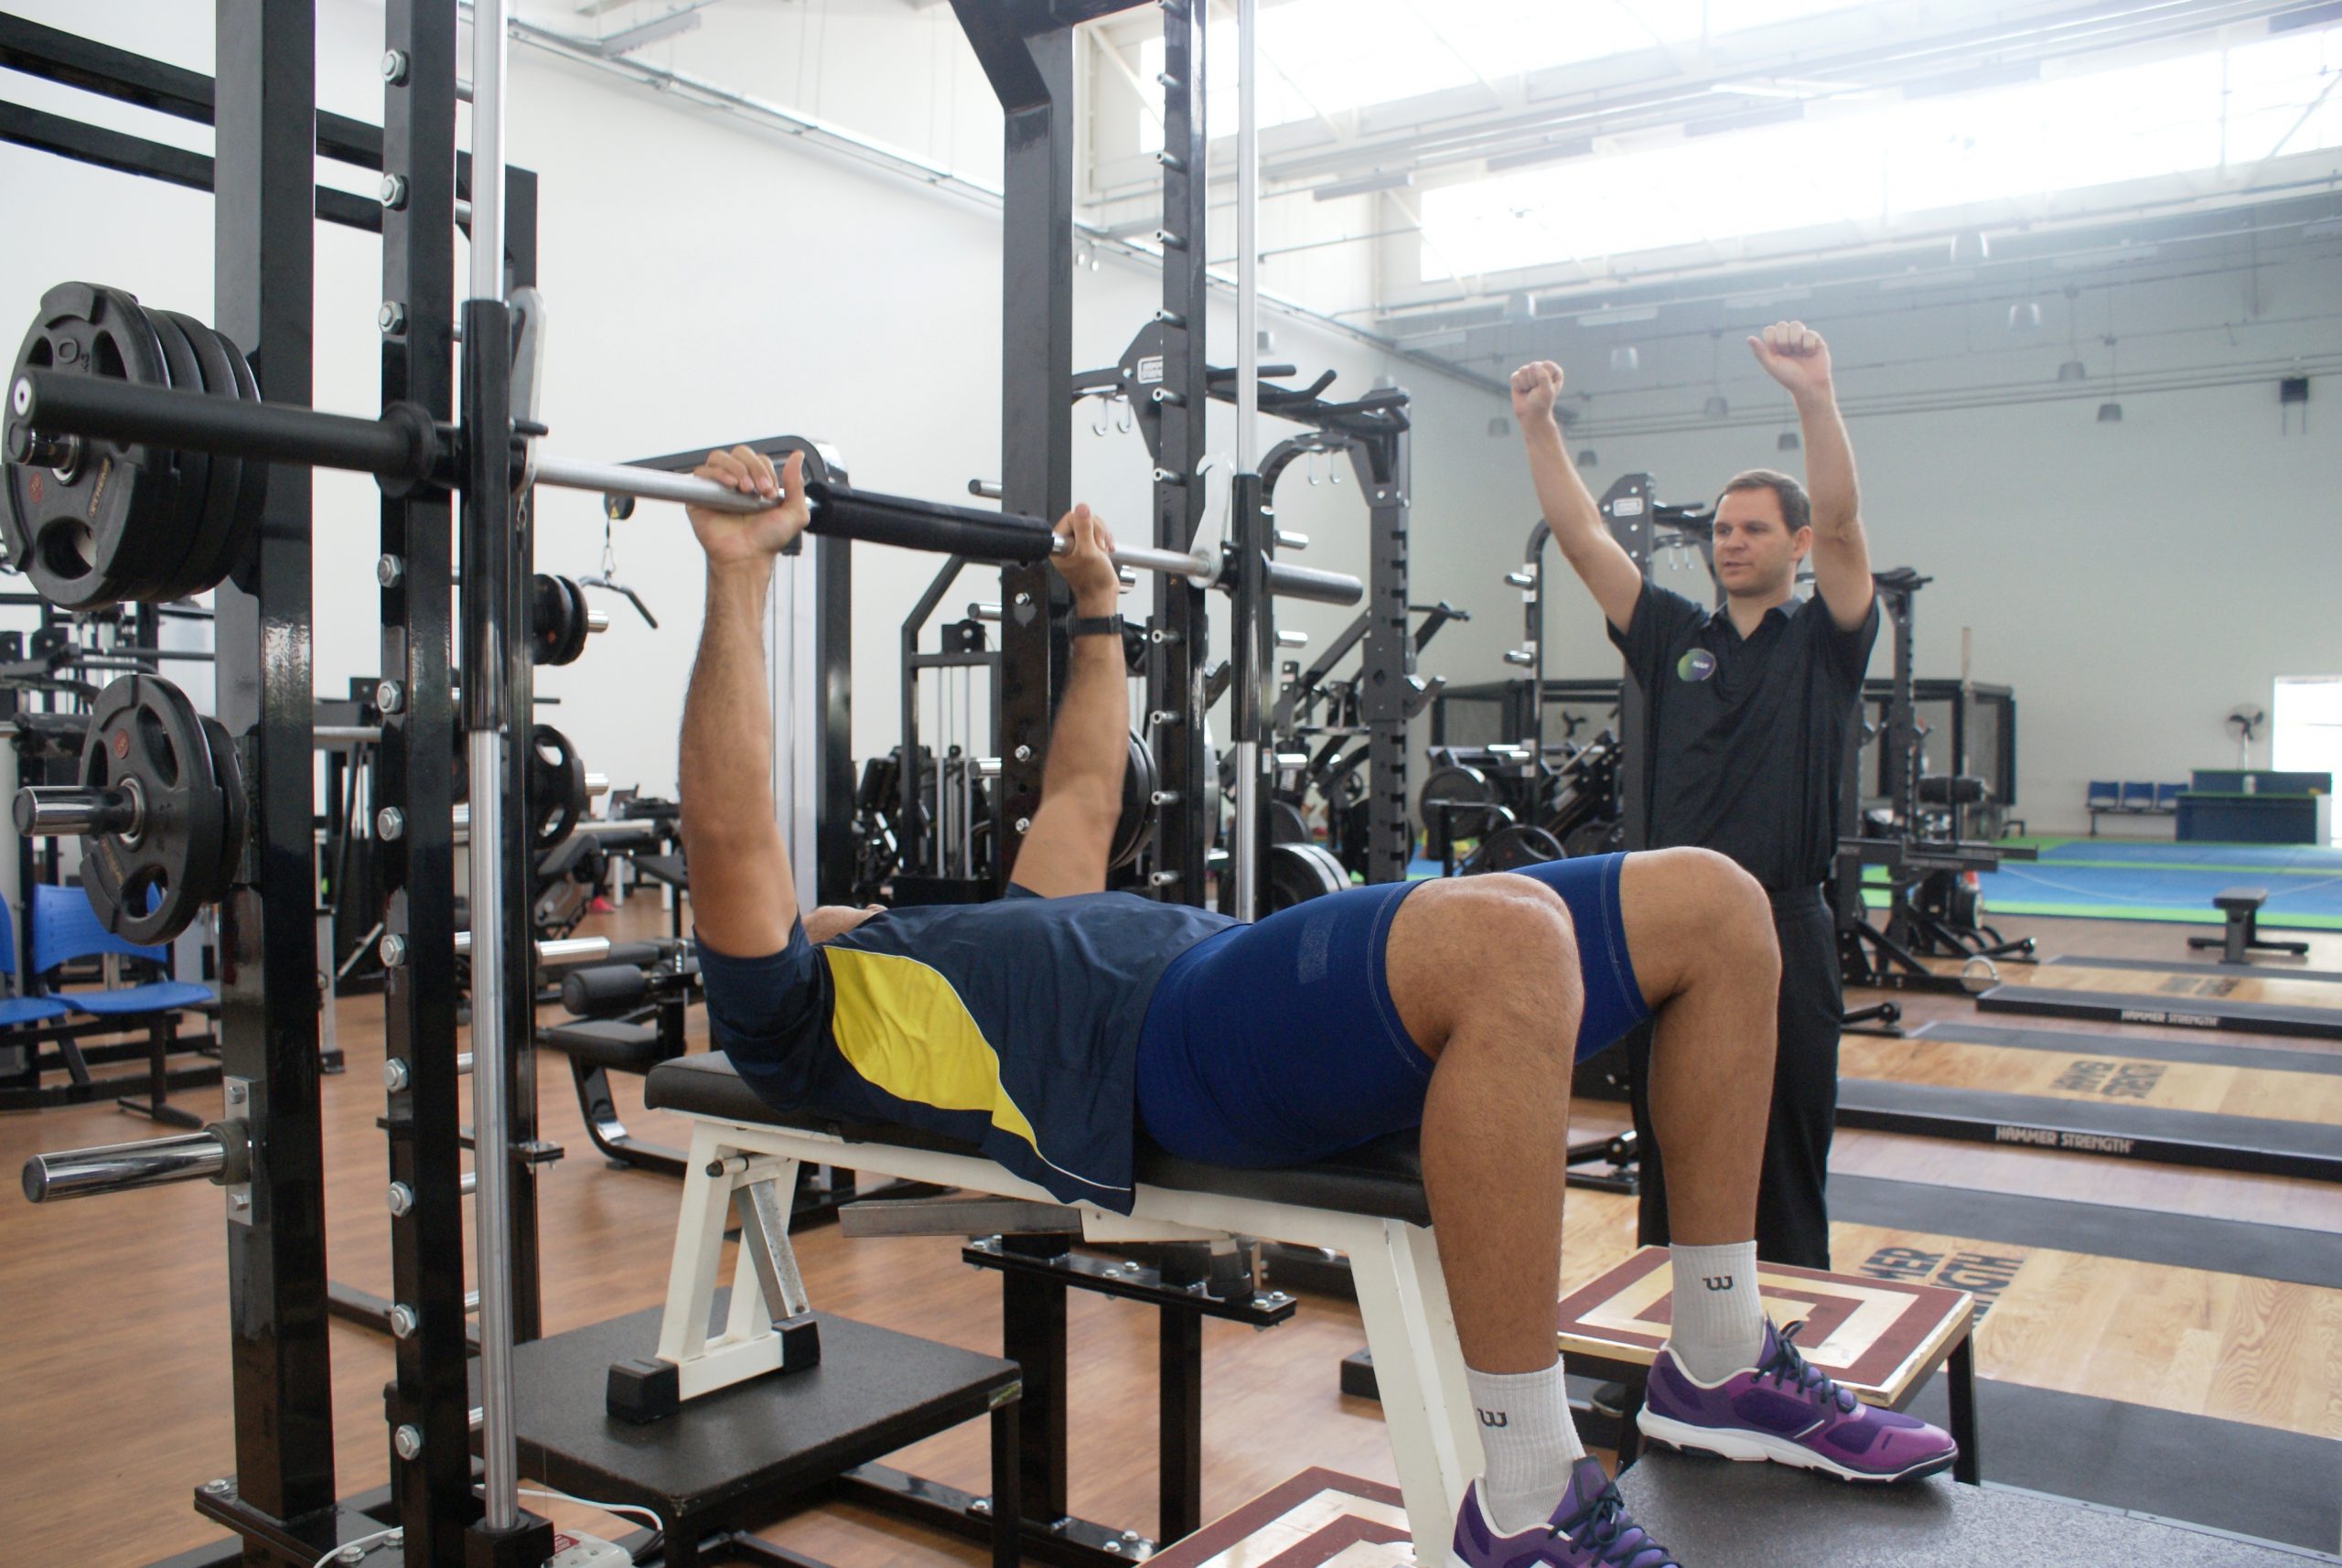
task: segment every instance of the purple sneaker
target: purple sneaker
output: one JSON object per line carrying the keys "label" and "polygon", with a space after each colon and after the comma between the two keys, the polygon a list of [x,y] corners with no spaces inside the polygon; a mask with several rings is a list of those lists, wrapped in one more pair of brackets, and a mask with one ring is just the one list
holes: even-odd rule
{"label": "purple sneaker", "polygon": [[1756,1368],[1733,1374],[1715,1386],[1694,1381],[1677,1363],[1671,1349],[1662,1349],[1652,1367],[1638,1428],[1647,1438],[1672,1448],[1738,1460],[1769,1461],[1823,1472],[1849,1481],[1896,1482],[1934,1474],[1951,1466],[1958,1450],[1950,1434],[1911,1417],[1866,1405],[1805,1362],[1792,1341],[1800,1324],[1778,1332],[1767,1322],[1764,1351]]}
{"label": "purple sneaker", "polygon": [[1476,1481],[1468,1488],[1460,1509],[1453,1543],[1454,1560],[1465,1568],[1681,1568],[1677,1562],[1627,1517],[1622,1500],[1596,1461],[1585,1457],[1574,1466],[1571,1484],[1547,1523],[1510,1535],[1497,1535],[1481,1508]]}

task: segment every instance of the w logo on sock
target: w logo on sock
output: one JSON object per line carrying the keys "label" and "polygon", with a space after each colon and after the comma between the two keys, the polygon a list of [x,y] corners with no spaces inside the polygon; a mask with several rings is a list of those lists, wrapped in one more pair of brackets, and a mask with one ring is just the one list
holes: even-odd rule
{"label": "w logo on sock", "polygon": [[1491,1428],[1503,1428],[1509,1426],[1509,1416],[1507,1412],[1478,1409],[1477,1413],[1482,1425]]}
{"label": "w logo on sock", "polygon": [[1734,1276],[1727,1274],[1720,1276],[1703,1276],[1703,1282],[1709,1292],[1721,1292],[1732,1290],[1734,1283]]}

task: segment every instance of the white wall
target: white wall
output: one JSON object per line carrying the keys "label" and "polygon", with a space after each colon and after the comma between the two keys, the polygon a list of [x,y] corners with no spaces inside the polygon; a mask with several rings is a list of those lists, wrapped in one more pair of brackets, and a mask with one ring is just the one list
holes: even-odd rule
{"label": "white wall", "polygon": [[[999,468],[1000,222],[994,214],[516,47],[508,119],[511,159],[541,174],[541,283],[552,306],[544,413],[558,451],[614,459],[789,431],[836,442],[865,488],[954,500]],[[538,689],[594,769],[656,793],[673,789],[673,736],[699,621],[700,566],[679,509],[645,503],[615,534],[618,570],[660,616],[653,632],[614,596],[593,595],[613,623],[575,666],[540,671]],[[0,187],[83,202],[89,221],[22,231],[0,254],[0,295],[26,312],[54,281],[81,276],[129,288],[148,304],[211,316],[209,199],[0,145]],[[832,8],[822,111],[859,127],[908,70],[950,101],[928,124],[876,121],[876,134],[982,175],[986,124],[995,179],[999,113],[948,12]],[[1355,340],[1278,320],[1276,358],[1341,372],[1334,395],[1356,395],[1388,373],[1425,398],[1416,453],[1416,558],[1435,597],[1456,557],[1516,549],[1520,507],[1457,431],[1487,415]],[[329,695],[378,668],[375,487],[351,475],[317,476],[315,684]],[[380,245],[370,234],[318,226],[316,403],[364,413],[378,405]],[[897,628],[933,570],[932,558],[865,546],[856,553],[854,751],[866,756],[897,739]],[[326,0],[319,16],[319,98],[324,108],[379,121],[381,11],[358,0]],[[96,18],[52,0],[27,7],[35,18],[207,72],[212,57],[208,10],[152,4]],[[1155,274],[1111,254],[1076,287],[1077,363],[1110,363],[1160,296]],[[1305,564],[1364,574],[1363,509],[1352,482],[1310,489],[1296,472],[1283,489],[1281,522],[1313,535]],[[1076,494],[1143,531],[1150,466],[1136,435],[1092,438],[1077,413]],[[596,497],[541,489],[537,555],[542,569],[585,575],[599,566],[603,529]],[[722,9],[671,47],[676,65],[741,59],[773,51],[772,96],[790,101],[799,79],[781,22],[757,13],[766,35],[737,35]],[[208,150],[209,131],[11,77],[6,91],[23,102]],[[1492,666],[1503,643],[1486,622],[1448,632],[1432,668]],[[996,578],[972,571],[945,606],[998,597]],[[1288,622],[1328,634],[1351,612],[1304,606]],[[1215,360],[1232,358],[1232,306],[1214,302]],[[1232,453],[1232,415],[1215,408],[1212,450]],[[321,179],[370,189],[366,177],[321,166]],[[1266,420],[1263,447],[1290,427]]]}

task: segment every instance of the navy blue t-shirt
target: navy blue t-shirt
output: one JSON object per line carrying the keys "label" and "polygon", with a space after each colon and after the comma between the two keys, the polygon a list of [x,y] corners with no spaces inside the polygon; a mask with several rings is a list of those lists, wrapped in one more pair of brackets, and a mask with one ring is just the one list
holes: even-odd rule
{"label": "navy blue t-shirt", "polygon": [[1125,1214],[1132,1208],[1136,1050],[1148,1004],[1164,969],[1187,949],[1238,921],[1214,912],[1119,892],[1045,898],[1015,886],[1001,901],[887,910],[816,948],[798,922],[780,953],[743,959],[697,944],[713,1039],[758,1096],[779,1111],[897,1123],[975,1144],[1004,1166],[1066,1202],[1085,1201]]}

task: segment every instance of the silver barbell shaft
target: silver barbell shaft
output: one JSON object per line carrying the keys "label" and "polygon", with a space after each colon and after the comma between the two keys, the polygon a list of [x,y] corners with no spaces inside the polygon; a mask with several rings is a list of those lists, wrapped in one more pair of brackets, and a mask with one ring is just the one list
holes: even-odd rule
{"label": "silver barbell shaft", "polygon": [[227,1152],[219,1136],[208,1130],[165,1138],[36,1155],[27,1161],[21,1177],[27,1199],[35,1203],[128,1190],[197,1179],[218,1179],[227,1172]]}
{"label": "silver barbell shaft", "polygon": [[[536,484],[646,499],[672,501],[713,510],[746,514],[768,510],[778,503],[770,498],[747,494],[708,479],[637,465],[599,463],[539,453],[533,472]],[[1211,578],[1218,575],[1219,563],[1205,553],[1191,554],[1136,546],[1123,546],[1111,553],[1115,564],[1172,575]],[[1051,553],[1062,555],[1071,547],[1060,535]]]}

